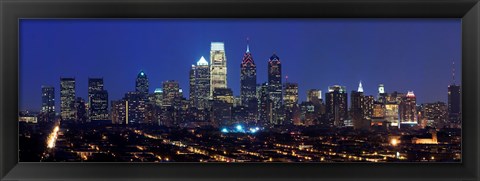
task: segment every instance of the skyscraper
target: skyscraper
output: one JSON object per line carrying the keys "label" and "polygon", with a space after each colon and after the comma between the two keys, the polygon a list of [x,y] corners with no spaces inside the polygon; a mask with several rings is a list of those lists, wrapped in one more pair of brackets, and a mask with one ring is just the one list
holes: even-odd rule
{"label": "skyscraper", "polygon": [[241,88],[241,104],[247,107],[252,106],[254,105],[250,105],[252,102],[256,97],[256,66],[253,59],[251,52],[250,53],[248,42],[247,44],[247,49],[243,57],[243,58],[242,62],[240,66],[241,70],[241,76],[240,74],[241,80],[240,84]]}
{"label": "skyscraper", "polygon": [[87,115],[86,103],[84,99],[80,97],[77,97],[75,101],[75,105],[74,106],[76,111],[76,115],[77,121],[82,123],[86,122],[88,118]]}
{"label": "skyscraper", "polygon": [[448,119],[451,125],[449,126],[453,127],[457,127],[460,128],[461,126],[462,119],[461,118],[461,87],[458,85],[449,85],[448,88]]}
{"label": "skyscraper", "polygon": [[100,90],[102,91],[98,91],[94,92],[90,98],[90,113],[89,117],[90,121],[94,121],[109,120],[108,107],[108,92],[105,90]]}
{"label": "skyscraper", "polygon": [[333,85],[335,86],[332,86],[328,87],[328,91],[325,96],[326,106],[326,112],[328,115],[330,122],[333,122],[333,125],[337,127],[342,127],[344,122],[348,117],[347,96],[347,94],[345,86]]}
{"label": "skyscraper", "polygon": [[272,119],[272,110],[273,106],[272,101],[269,97],[268,90],[268,83],[262,83],[264,84],[258,86],[257,90],[258,104],[258,123],[262,125],[269,125],[274,124],[274,123]]}
{"label": "skyscraper", "polygon": [[60,81],[60,94],[61,102],[60,106],[61,112],[61,116],[62,120],[75,120],[76,116],[74,104],[75,104],[75,78],[61,78]]}
{"label": "skyscraper", "polygon": [[190,99],[193,99],[191,103],[195,107],[200,110],[207,108],[210,94],[210,68],[208,64],[208,63],[203,56],[202,56],[198,62],[197,60],[197,65],[192,65],[192,68],[190,74]]}
{"label": "skyscraper", "polygon": [[90,121],[95,120],[107,120],[109,119],[108,112],[108,93],[104,88],[103,78],[89,78],[88,83],[89,110],[88,115]]}
{"label": "skyscraper", "polygon": [[404,100],[401,104],[401,123],[413,124],[417,124],[418,123],[417,119],[416,102],[416,97],[413,91],[408,91],[408,92]]}
{"label": "skyscraper", "polygon": [[210,59],[210,97],[213,98],[213,94],[215,89],[218,88],[227,88],[227,61],[223,42],[212,42],[211,44]]}
{"label": "skyscraper", "polygon": [[310,102],[316,105],[320,105],[322,102],[322,91],[318,89],[311,89],[307,91],[307,102]]}
{"label": "skyscraper", "polygon": [[138,74],[136,79],[135,88],[136,92],[140,92],[143,97],[146,98],[149,92],[149,84],[147,75],[145,74],[143,70],[141,70]]}
{"label": "skyscraper", "polygon": [[176,108],[179,108],[182,96],[181,95],[179,84],[177,81],[173,80],[167,80],[169,81],[165,81],[162,83],[163,91],[163,106],[172,106]]}
{"label": "skyscraper", "polygon": [[135,92],[127,92],[124,97],[123,99],[125,102],[126,109],[125,112],[125,123],[126,121],[128,125],[129,124],[147,123],[146,116],[147,118],[147,105],[142,92],[137,91]]}
{"label": "skyscraper", "polygon": [[293,124],[297,125],[301,124],[298,115],[296,114],[298,111],[298,85],[299,84],[295,83],[286,82],[285,85],[284,95],[283,100],[285,108],[285,120],[286,124]]}
{"label": "skyscraper", "polygon": [[53,121],[53,120],[55,116],[55,98],[54,87],[52,86],[42,86],[42,102],[41,113],[43,113],[45,115],[46,121]]}
{"label": "skyscraper", "polygon": [[452,62],[452,84],[448,86],[448,119],[450,123],[450,127],[454,127],[461,128],[462,121],[461,110],[461,87],[460,85],[456,85],[455,80],[455,73],[454,62]]}
{"label": "skyscraper", "polygon": [[272,111],[273,109],[272,115],[273,123],[276,124],[281,124],[283,118],[282,103],[282,72],[280,58],[274,53],[270,58],[268,62],[268,89],[269,97],[272,101],[273,105]]}
{"label": "skyscraper", "polygon": [[385,91],[384,84],[379,84],[378,90],[377,101],[381,103],[386,103],[386,99],[387,93]]}
{"label": "skyscraper", "polygon": [[362,84],[360,81],[359,86],[357,91],[351,91],[351,106],[350,110],[353,124],[354,125],[354,129],[366,129],[371,125],[367,124],[366,125],[366,120],[364,115],[365,103],[365,97],[363,93],[363,89]]}
{"label": "skyscraper", "polygon": [[195,84],[196,78],[195,79],[196,73],[196,66],[192,64],[191,69],[189,71],[189,103],[192,107],[196,107],[196,94],[195,90],[196,90]]}
{"label": "skyscraper", "polygon": [[241,105],[245,107],[247,113],[246,118],[249,121],[256,120],[258,115],[258,101],[256,95],[256,83],[257,85],[256,79],[257,75],[256,74],[256,66],[249,48],[248,39],[247,40],[247,48],[240,65],[241,70],[241,74],[240,76],[241,80],[240,85],[241,91],[240,95]]}

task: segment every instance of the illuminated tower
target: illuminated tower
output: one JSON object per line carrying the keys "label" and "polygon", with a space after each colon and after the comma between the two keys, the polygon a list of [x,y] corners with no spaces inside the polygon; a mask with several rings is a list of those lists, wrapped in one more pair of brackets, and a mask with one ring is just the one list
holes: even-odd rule
{"label": "illuminated tower", "polygon": [[242,62],[240,66],[241,70],[241,104],[244,106],[248,107],[251,102],[251,100],[255,99],[256,95],[256,66],[252,57],[252,55],[250,51],[249,50],[249,46],[247,43],[247,49],[243,57],[243,58]]}
{"label": "illuminated tower", "polygon": [[270,58],[268,62],[268,89],[269,97],[272,101],[273,107],[272,117],[274,124],[281,124],[283,115],[283,112],[281,111],[282,107],[282,74],[281,63],[279,57],[274,53]]}
{"label": "illuminated tower", "polygon": [[337,127],[342,127],[344,122],[347,118],[348,114],[347,99],[347,94],[345,86],[333,85],[335,86],[332,86],[328,87],[328,94],[327,92],[325,96],[326,108],[326,113],[328,114],[330,122],[333,122],[333,125]]}
{"label": "illuminated tower", "polygon": [[362,83],[360,80],[359,85],[357,92],[362,92],[363,94],[363,88]]}
{"label": "illuminated tower", "polygon": [[293,124],[297,125],[300,124],[299,120],[297,116],[295,116],[296,111],[298,102],[298,85],[299,84],[295,83],[286,82],[285,85],[284,95],[283,100],[285,108],[285,120],[287,124]]}
{"label": "illuminated tower", "polygon": [[42,86],[42,104],[41,111],[46,117],[48,122],[49,121],[53,121],[53,120],[55,116],[55,98],[54,87],[52,86]]}
{"label": "illuminated tower", "polygon": [[75,109],[75,78],[61,78],[60,83],[60,91],[61,107],[60,105],[61,112],[61,116],[62,120],[74,120],[76,116]]}
{"label": "illuminated tower", "polygon": [[210,68],[208,64],[208,63],[203,56],[202,56],[199,61],[198,61],[196,66],[192,64],[192,68],[190,74],[190,87],[191,85],[190,92],[190,98],[191,100],[193,96],[193,106],[201,110],[207,108],[208,104],[208,100],[210,93]]}
{"label": "illuminated tower", "polygon": [[135,88],[136,92],[138,92],[143,96],[146,98],[148,94],[149,90],[149,84],[147,76],[142,69],[137,76],[136,81]]}
{"label": "illuminated tower", "polygon": [[416,101],[416,97],[413,91],[408,91],[407,96],[406,94],[405,100],[401,103],[403,104],[402,107],[403,108],[402,112],[403,116],[402,123],[413,124],[418,124],[417,120]]}
{"label": "illuminated tower", "polygon": [[251,121],[256,119],[258,110],[258,104],[256,96],[256,66],[253,59],[252,55],[249,49],[248,38],[247,41],[247,48],[240,66],[241,70],[240,80],[241,79],[240,85],[241,91],[240,97],[242,106],[246,107],[247,111],[247,120]]}
{"label": "illuminated tower", "polygon": [[386,97],[387,95],[385,91],[384,84],[379,84],[378,90],[377,101],[381,103],[386,103]]}
{"label": "illuminated tower", "polygon": [[227,88],[227,61],[223,42],[212,42],[211,44],[210,59],[210,98],[213,98],[213,93],[216,88]]}

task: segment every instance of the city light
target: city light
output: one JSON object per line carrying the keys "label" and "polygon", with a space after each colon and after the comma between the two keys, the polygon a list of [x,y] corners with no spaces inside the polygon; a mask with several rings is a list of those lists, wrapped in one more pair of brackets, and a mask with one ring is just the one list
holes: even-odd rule
{"label": "city light", "polygon": [[243,132],[243,127],[241,125],[237,125],[236,127],[237,131],[241,132],[242,130]]}
{"label": "city light", "polygon": [[224,133],[228,133],[229,132],[227,128],[222,128],[221,132]]}
{"label": "city light", "polygon": [[55,147],[55,143],[57,139],[59,128],[59,126],[55,126],[52,132],[49,136],[47,140],[48,140],[47,143],[47,148],[53,148]]}
{"label": "city light", "polygon": [[[411,161],[459,161],[461,157],[461,129],[455,126],[461,121],[460,98],[460,87],[448,87],[448,105],[444,102],[432,103],[417,102],[417,98],[423,97],[424,91],[419,89],[416,96],[413,91],[399,92],[385,88],[383,84],[378,85],[378,90],[372,90],[366,84],[365,88],[375,94],[364,94],[362,80],[358,84],[358,89],[348,89],[352,94],[347,94],[347,86],[351,83],[341,83],[323,88],[324,92],[319,87],[302,87],[308,89],[306,101],[301,99],[302,78],[297,83],[289,79],[282,83],[282,70],[288,70],[287,64],[281,64],[276,52],[268,61],[268,82],[257,82],[257,67],[254,62],[248,45],[242,66],[240,88],[240,94],[234,94],[236,90],[227,86],[226,59],[224,42],[212,42],[208,61],[203,56],[191,68],[189,74],[190,87],[180,87],[188,81],[175,79],[162,82],[161,88],[155,88],[152,94],[146,74],[142,71],[137,76],[135,91],[127,92],[124,97],[109,101],[108,93],[104,88],[103,78],[89,79],[89,94],[87,100],[75,95],[75,78],[62,78],[60,84],[60,114],[55,112],[54,87],[43,87],[42,92],[43,105],[41,114],[24,116],[46,119],[45,126],[35,127],[41,133],[50,133],[45,141],[44,135],[39,144],[46,144],[47,149],[42,147],[46,161],[58,161],[81,160],[96,161],[97,158],[128,161],[217,162],[258,162],[277,161],[281,162],[342,161],[388,162],[402,160]],[[33,137],[39,134],[28,134],[37,130],[28,130],[20,135],[23,139],[39,139]],[[435,124],[448,122],[447,130]],[[59,124],[52,119],[63,120],[61,133]],[[453,104],[458,110],[454,112],[449,111]],[[442,137],[441,141],[437,141],[437,130]],[[53,118],[43,118],[50,112]],[[457,100],[458,104],[450,103],[452,99]],[[400,84],[391,86],[403,89]],[[27,146],[22,150],[33,150]],[[62,154],[51,154],[62,150]],[[33,129],[28,126],[21,129]]]}
{"label": "city light", "polygon": [[392,146],[397,146],[398,145],[400,141],[398,139],[394,138],[393,139],[392,138],[390,142]]}

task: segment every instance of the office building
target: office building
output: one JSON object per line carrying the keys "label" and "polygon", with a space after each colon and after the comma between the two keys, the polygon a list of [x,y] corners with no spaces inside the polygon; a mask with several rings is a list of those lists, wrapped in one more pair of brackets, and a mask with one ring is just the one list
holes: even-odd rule
{"label": "office building", "polygon": [[213,97],[214,89],[221,88],[227,88],[227,62],[225,50],[223,42],[212,42],[211,44],[210,59],[210,97]]}
{"label": "office building", "polygon": [[60,81],[60,100],[61,98],[60,106],[61,116],[62,120],[74,120],[76,119],[75,106],[75,100],[76,96],[75,91],[75,78],[61,78]]}

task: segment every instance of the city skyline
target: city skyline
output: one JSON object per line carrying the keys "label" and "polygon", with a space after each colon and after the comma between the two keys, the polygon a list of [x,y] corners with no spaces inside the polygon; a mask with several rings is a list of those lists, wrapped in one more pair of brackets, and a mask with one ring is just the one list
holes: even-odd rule
{"label": "city skyline", "polygon": [[[337,20],[339,21],[329,20],[308,21],[305,23],[303,19],[301,22],[308,25],[299,24],[295,24],[295,22],[290,20],[280,21],[275,21],[267,22],[267,24],[273,24],[290,23],[296,26],[305,26],[325,23],[338,24],[343,21],[349,21],[353,22],[355,28],[355,23],[359,24],[357,28],[362,30],[362,26],[365,30],[368,24],[374,22],[378,24],[389,24],[379,28],[390,29],[392,28],[389,26],[397,27],[401,24],[409,23],[414,25],[409,28],[404,28],[403,32],[409,30],[415,33],[423,33],[427,32],[434,35],[423,38],[432,40],[433,37],[437,37],[449,33],[456,32],[459,34],[448,34],[448,40],[444,40],[453,44],[446,44],[435,43],[437,49],[448,49],[447,52],[443,51],[427,50],[429,47],[420,47],[428,53],[428,56],[418,52],[418,57],[428,57],[433,58],[440,55],[433,54],[431,51],[437,52],[439,54],[449,54],[450,56],[443,57],[442,60],[427,60],[424,62],[415,61],[415,64],[410,64],[412,61],[405,60],[405,65],[403,68],[411,68],[415,71],[403,71],[404,73],[393,76],[392,74],[398,73],[398,71],[395,67],[390,70],[387,65],[386,70],[380,70],[380,72],[390,72],[389,76],[378,78],[378,75],[370,75],[373,70],[365,69],[362,74],[351,68],[359,66],[362,67],[369,67],[362,64],[358,65],[354,57],[350,62],[340,63],[350,71],[339,71],[340,73],[338,77],[334,76],[326,76],[322,77],[320,72],[331,74],[332,69],[319,67],[318,70],[311,66],[304,66],[303,62],[308,65],[310,63],[324,65],[331,65],[332,61],[335,57],[330,57],[326,59],[331,61],[314,60],[303,60],[305,58],[299,58],[306,55],[300,54],[297,59],[301,59],[301,64],[295,63],[291,63],[299,61],[293,58],[295,53],[302,52],[299,47],[286,45],[281,46],[272,46],[272,48],[261,46],[265,44],[265,42],[260,41],[268,38],[258,36],[262,33],[251,33],[237,37],[227,39],[225,39],[225,52],[227,59],[227,66],[228,70],[227,75],[227,87],[232,89],[235,96],[240,96],[240,63],[241,65],[243,55],[247,48],[247,37],[249,37],[249,49],[255,62],[257,65],[257,85],[267,81],[267,68],[266,63],[271,55],[275,52],[280,57],[282,64],[282,82],[285,83],[285,76],[289,76],[289,82],[293,82],[298,83],[300,101],[306,100],[307,89],[318,89],[322,90],[322,94],[327,92],[327,87],[333,85],[341,85],[346,86],[348,94],[353,90],[357,90],[358,82],[362,81],[363,87],[365,91],[365,95],[376,95],[378,84],[383,83],[387,92],[397,91],[401,92],[414,91],[418,99],[418,103],[424,103],[440,101],[446,102],[447,96],[446,91],[448,85],[452,83],[451,74],[451,69],[456,68],[456,83],[460,85],[461,79],[461,69],[460,48],[456,44],[460,45],[460,24],[459,20],[451,20],[411,20],[396,20],[385,22],[381,20],[359,20],[360,22],[353,20]],[[189,82],[188,79],[188,72],[191,64],[195,64],[199,60],[201,56],[210,57],[209,51],[199,51],[198,49],[208,49],[210,48],[209,44],[214,40],[207,41],[204,43],[195,44],[193,50],[184,47],[185,52],[194,51],[199,55],[189,55],[193,59],[189,60],[182,59],[172,62],[172,67],[168,66],[162,67],[162,63],[171,62],[161,60],[160,57],[150,57],[150,59],[158,59],[153,63],[157,63],[158,71],[152,66],[146,66],[143,68],[131,67],[127,68],[125,67],[116,73],[115,69],[109,69],[113,72],[106,72],[103,76],[101,72],[91,75],[92,71],[81,65],[91,63],[90,61],[81,62],[64,62],[68,64],[78,63],[80,66],[73,68],[81,72],[77,75],[62,74],[60,75],[49,75],[54,73],[47,74],[47,77],[56,77],[56,79],[48,79],[44,82],[35,80],[43,80],[39,79],[28,78],[28,77],[37,76],[37,74],[33,75],[23,72],[34,67],[43,66],[66,66],[59,62],[63,55],[67,59],[72,59],[71,55],[66,55],[61,52],[56,54],[50,55],[57,58],[48,62],[28,63],[34,56],[40,59],[47,58],[40,56],[43,54],[37,50],[30,52],[31,48],[38,46],[41,39],[44,38],[52,38],[52,32],[45,29],[41,29],[42,25],[46,27],[45,25],[33,20],[28,20],[23,23],[23,19],[21,25],[28,27],[40,26],[39,31],[45,33],[43,37],[35,32],[28,28],[21,28],[21,39],[22,43],[21,50],[21,55],[29,55],[27,56],[21,56],[21,86],[20,107],[21,109],[38,110],[41,104],[40,95],[42,85],[51,85],[57,90],[59,90],[59,83],[60,77],[76,77],[76,88],[77,96],[84,98],[87,98],[87,86],[86,86],[88,78],[100,77],[104,77],[105,90],[108,91],[110,100],[116,100],[121,98],[126,92],[135,90],[135,83],[136,75],[142,70],[148,75],[150,87],[149,92],[152,93],[155,88],[161,88],[161,82],[168,80],[175,80],[179,82],[183,92],[183,96],[188,97]],[[77,26],[86,26],[85,24],[93,26],[86,30],[93,32],[92,37],[97,37],[100,35],[104,35],[106,29],[112,28],[118,26],[129,29],[127,26],[132,23],[137,23],[142,25],[142,22],[121,20],[116,21],[110,20],[99,20],[102,21],[107,21],[100,25],[97,21],[83,20],[69,23],[61,23],[65,20],[40,20],[47,22],[48,26],[58,26],[67,29],[67,31],[62,31],[63,35],[53,36],[54,40],[46,41],[51,43],[54,47],[44,47],[38,49],[43,49],[48,52],[55,47],[62,44],[64,40],[57,40],[62,38],[60,37],[76,32],[70,28]],[[228,25],[229,22],[218,20],[213,21],[214,20],[178,20],[178,24],[185,24],[190,21],[210,22],[216,25],[224,23]],[[350,46],[357,48],[363,42],[357,39],[368,39],[369,37],[349,37],[348,40],[354,43]],[[143,26],[150,25],[152,26],[156,23],[175,24],[175,22],[167,21],[158,23],[157,21],[149,20],[145,20]],[[447,27],[447,30],[443,29],[442,32],[431,33],[424,28],[434,28],[443,27],[443,26]],[[175,75],[163,76],[162,70],[166,69],[173,69],[174,65]],[[401,58],[408,59],[409,52],[389,52],[392,54],[398,54]],[[262,27],[262,25],[258,25],[258,21],[249,22],[245,20],[240,20],[236,23],[245,24],[257,24],[258,27]],[[115,58],[107,59],[105,64],[115,67]],[[416,42],[421,45],[435,44],[432,42],[422,42],[422,38]],[[372,60],[370,63],[390,63],[395,61],[387,61]],[[67,51],[74,51],[73,55],[79,55],[80,50],[76,51],[71,48],[63,48]],[[434,70],[422,69],[422,67],[429,67],[434,65],[439,67]],[[178,56],[183,57],[181,52],[176,52],[179,50],[174,50],[175,54],[170,56],[174,57]],[[143,50],[136,49],[140,51],[138,52],[132,51],[126,54],[130,56],[137,54]],[[125,54],[124,52],[118,52],[110,52],[112,56],[121,56],[117,54]],[[103,45],[97,45],[97,47],[102,47],[106,49],[113,44],[105,44]],[[44,68],[37,71],[38,76],[45,76],[42,75]],[[433,83],[426,85],[421,83],[433,82],[438,82],[442,82],[440,85]],[[337,68],[340,70],[344,70],[346,68],[339,68],[341,65],[336,64],[333,69]],[[405,80],[400,77],[417,77],[417,79],[409,79]],[[346,42],[341,42],[336,46],[345,46]],[[145,47],[150,51],[154,51],[155,47]],[[91,48],[83,47],[85,51],[93,51]],[[301,69],[306,67],[307,71],[295,71],[297,69]],[[317,75],[321,78],[312,78],[311,74]],[[359,56],[359,59],[364,59],[370,56]],[[451,61],[455,61],[455,67],[452,67]],[[59,98],[56,102],[56,107],[59,107]],[[346,56],[339,54],[336,57],[340,58]],[[406,76],[405,72],[408,72],[414,74]],[[148,39],[148,37],[142,37],[147,41],[153,41]],[[265,49],[272,49],[275,51],[268,52]],[[318,52],[311,51],[310,55],[318,53]],[[389,48],[385,48],[385,51],[393,51]],[[325,51],[318,51],[321,53],[329,54]],[[379,41],[376,37],[371,37],[370,38]],[[398,69],[402,69],[402,64],[400,64]],[[112,77],[112,74],[118,75],[118,77]],[[452,24],[457,24],[457,26],[448,26]],[[382,50],[376,54],[383,54]],[[108,52],[104,52],[100,55],[108,54]],[[140,60],[139,64],[143,64],[141,62],[147,60]],[[116,57],[120,60],[127,61],[124,59]],[[58,91],[54,94],[59,97]],[[134,57],[129,57],[130,60],[135,59]],[[93,69],[98,69],[98,67],[90,67]],[[98,42],[103,42],[101,37]],[[89,45],[88,43],[84,43],[83,46]],[[285,46],[290,50],[285,51]],[[130,64],[127,62],[121,62],[119,63]],[[406,34],[404,38],[410,38]],[[32,42],[24,42],[24,40],[28,40]],[[84,40],[91,42],[96,40]],[[337,47],[337,51],[343,47]],[[394,64],[388,64],[391,66],[397,66]],[[415,72],[420,68],[421,72]],[[447,48],[451,45],[452,50]],[[399,46],[404,49],[408,47]],[[420,24],[426,22],[427,25]],[[26,38],[33,35],[35,37]],[[395,37],[390,37],[393,39],[398,39]],[[138,41],[136,45],[143,41]],[[308,46],[301,44],[303,46],[308,48]],[[67,67],[65,71],[71,69]],[[436,77],[432,79],[429,79],[429,77]],[[387,81],[392,79],[397,81]],[[342,82],[342,80],[350,80],[348,81]],[[127,40],[117,40],[120,41],[129,41]],[[441,78],[436,78],[439,77],[445,77],[445,79]],[[119,32],[124,32],[128,30],[124,30]],[[94,59],[98,61],[98,58],[92,58]],[[333,70],[333,73],[339,73]],[[29,71],[33,74],[35,71]],[[420,75],[429,75],[423,77]],[[378,81],[383,78],[384,81]],[[396,32],[394,33],[401,34],[400,32]],[[415,45],[418,49],[419,45]],[[395,83],[399,81],[399,85]],[[60,109],[56,109],[57,113]],[[140,28],[138,31],[144,29]],[[87,35],[80,35],[80,37]],[[266,58],[262,56],[267,55]],[[313,69],[315,71],[308,71]],[[277,39],[272,42],[278,41]],[[111,27],[105,25],[111,25]],[[73,38],[79,41],[79,39]],[[363,63],[369,63],[368,61]],[[129,77],[126,79],[122,78]],[[326,38],[321,36],[319,37]],[[362,53],[369,54],[364,52]]]}

